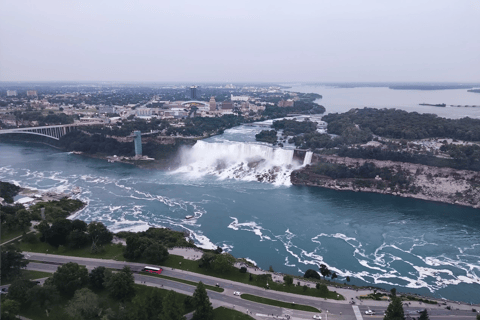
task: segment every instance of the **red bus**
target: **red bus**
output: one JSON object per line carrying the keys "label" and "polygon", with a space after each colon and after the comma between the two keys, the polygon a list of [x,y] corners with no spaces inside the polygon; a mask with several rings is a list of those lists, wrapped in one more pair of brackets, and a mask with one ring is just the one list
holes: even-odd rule
{"label": "red bus", "polygon": [[160,273],[164,270],[163,269],[154,267],[146,266],[141,270],[144,272],[154,273],[157,274],[162,274]]}

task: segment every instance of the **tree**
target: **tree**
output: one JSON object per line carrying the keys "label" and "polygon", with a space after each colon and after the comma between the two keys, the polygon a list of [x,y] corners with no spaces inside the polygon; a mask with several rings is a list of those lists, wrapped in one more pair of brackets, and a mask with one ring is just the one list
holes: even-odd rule
{"label": "tree", "polygon": [[83,232],[87,232],[87,225],[84,221],[77,219],[76,219],[71,222],[71,226],[72,230],[77,230]]}
{"label": "tree", "polygon": [[67,237],[67,241],[68,247],[75,249],[81,248],[85,246],[89,241],[89,237],[88,236],[85,232],[78,230],[73,230]]}
{"label": "tree", "polygon": [[107,244],[111,242],[113,238],[113,233],[108,230],[104,224],[100,222],[92,221],[88,226],[87,230],[89,235],[92,242],[92,249],[96,248],[97,246],[101,246]]}
{"label": "tree", "polygon": [[350,277],[348,275],[346,278],[347,283],[348,282],[350,282]]}
{"label": "tree", "polygon": [[46,242],[55,247],[57,247],[60,245],[65,245],[67,242],[67,238],[71,231],[71,221],[66,219],[61,219],[55,221],[50,228],[43,233],[43,237]]}
{"label": "tree", "polygon": [[392,297],[396,297],[396,288],[393,288],[390,290],[391,294]]}
{"label": "tree", "polygon": [[[418,320],[429,320],[429,318],[428,313],[426,309],[424,309],[420,314],[420,316]],[[478,317],[477,318],[478,320]]]}
{"label": "tree", "polygon": [[143,253],[143,256],[149,263],[158,264],[162,262],[167,259],[169,254],[167,248],[160,244],[155,242],[148,246]]}
{"label": "tree", "polygon": [[320,267],[320,272],[324,278],[331,275],[331,272],[325,264],[321,264]]}
{"label": "tree", "polygon": [[283,279],[286,285],[292,285],[293,283],[293,277],[288,275],[287,275],[283,277]]}
{"label": "tree", "polygon": [[99,307],[99,300],[98,295],[93,292],[87,288],[83,288],[76,291],[73,298],[69,302],[66,308],[66,311],[72,318],[81,320],[100,319],[99,315],[101,310]]}
{"label": "tree", "polygon": [[480,320],[480,314],[477,314],[476,320]]}
{"label": "tree", "polygon": [[130,235],[132,236],[128,236],[126,242],[126,246],[124,250],[124,257],[131,260],[135,260],[140,259],[143,255],[144,251],[154,242],[152,240],[146,237],[141,237],[137,235]]}
{"label": "tree", "polygon": [[35,283],[29,280],[21,279],[16,279],[10,286],[8,292],[8,298],[16,301],[22,304],[23,304],[27,301],[28,297],[28,293],[29,289],[35,286]]}
{"label": "tree", "polygon": [[178,303],[176,297],[176,293],[172,290],[171,289],[163,299],[163,305],[162,320],[184,320],[185,318],[183,315],[183,306],[179,304]]}
{"label": "tree", "polygon": [[59,267],[53,275],[52,280],[52,284],[57,288],[60,293],[70,297],[73,296],[74,292],[84,286],[88,283],[88,272],[85,266],[81,266],[76,263],[70,262]]}
{"label": "tree", "polygon": [[312,269],[309,269],[305,272],[304,277],[305,278],[309,278],[320,279],[320,275],[316,271]]}
{"label": "tree", "polygon": [[212,263],[213,269],[217,272],[221,273],[225,273],[229,271],[235,261],[235,258],[231,255],[227,253],[223,254],[221,254],[217,255],[215,259]]}
{"label": "tree", "polygon": [[28,303],[34,307],[37,307],[41,309],[48,308],[54,305],[59,301],[60,297],[59,293],[56,287],[52,285],[45,284],[42,286],[37,285],[30,288],[27,292],[27,297]]}
{"label": "tree", "polygon": [[22,230],[24,234],[25,234],[28,229],[31,225],[31,217],[30,213],[26,210],[24,209],[20,209],[22,210],[17,211],[16,216],[18,223],[18,228]]}
{"label": "tree", "polygon": [[208,252],[204,253],[203,253],[202,257],[199,260],[199,267],[208,269],[209,268],[212,266],[212,262],[215,260],[216,256],[215,254]]}
{"label": "tree", "polygon": [[387,309],[384,318],[384,320],[405,320],[404,312],[401,300],[398,297],[394,296]]}
{"label": "tree", "polygon": [[102,266],[101,266],[94,268],[89,274],[89,282],[92,287],[92,288],[96,289],[100,289],[100,290],[104,288],[105,276],[105,272],[106,268]]}
{"label": "tree", "polygon": [[1,319],[6,320],[14,320],[18,319],[16,316],[20,311],[21,304],[18,302],[13,300],[7,299],[1,302]]}
{"label": "tree", "polygon": [[1,255],[1,274],[2,278],[12,278],[20,274],[20,269],[26,267],[27,261],[23,260],[24,256],[21,251],[12,245],[8,245],[2,248]]}
{"label": "tree", "polygon": [[192,320],[202,320],[213,319],[213,308],[206,291],[204,284],[200,281],[193,295],[194,304],[195,306],[195,310],[193,314]]}
{"label": "tree", "polygon": [[129,267],[125,266],[120,272],[114,273],[107,273],[105,286],[111,297],[115,299],[119,300],[123,302],[131,300],[135,295],[134,282],[134,278],[132,273]]}
{"label": "tree", "polygon": [[337,278],[338,277],[336,273],[337,272],[333,272],[331,276],[332,281],[333,280]]}

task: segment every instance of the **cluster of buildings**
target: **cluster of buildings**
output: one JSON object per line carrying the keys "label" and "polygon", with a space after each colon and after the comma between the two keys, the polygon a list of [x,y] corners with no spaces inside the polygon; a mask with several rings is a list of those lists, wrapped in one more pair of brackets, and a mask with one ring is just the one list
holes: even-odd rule
{"label": "cluster of buildings", "polygon": [[[36,90],[27,90],[18,95],[17,90],[6,90],[6,98],[1,101],[7,103],[6,108],[0,108],[0,125],[13,126],[35,126],[34,121],[30,123],[20,120],[11,112],[16,110],[35,111],[61,112],[75,117],[79,121],[107,123],[128,119],[133,117],[147,119],[153,118],[164,119],[182,119],[194,117],[217,117],[229,114],[241,114],[254,117],[263,111],[269,105],[281,107],[294,107],[295,100],[291,99],[281,100],[275,103],[269,97],[282,98],[284,94],[280,87],[248,87],[236,88],[233,84],[214,89],[222,89],[218,92],[230,91],[229,97],[224,94],[218,97],[223,101],[216,101],[215,92],[206,102],[205,94],[201,95],[203,90],[197,86],[190,86],[184,87],[184,101],[165,100],[165,96],[157,94],[146,98],[151,100],[134,104],[117,105],[88,102],[90,93],[82,94],[75,92],[70,92],[58,94],[38,94]],[[179,88],[175,90],[183,90]]]}
{"label": "cluster of buildings", "polygon": [[[208,102],[199,100],[179,101],[157,101],[153,100],[146,104],[129,111],[116,108],[115,110],[100,108],[99,112],[112,113],[113,110],[123,116],[135,115],[137,117],[157,117],[163,119],[168,119],[194,117],[212,117],[221,116],[226,114],[258,112],[263,111],[267,105],[275,105],[270,102],[261,102],[248,96],[237,96],[231,95],[231,99],[228,101],[217,102],[213,95]],[[149,107],[154,104],[161,104],[161,107]],[[194,90],[192,94],[194,97]]]}

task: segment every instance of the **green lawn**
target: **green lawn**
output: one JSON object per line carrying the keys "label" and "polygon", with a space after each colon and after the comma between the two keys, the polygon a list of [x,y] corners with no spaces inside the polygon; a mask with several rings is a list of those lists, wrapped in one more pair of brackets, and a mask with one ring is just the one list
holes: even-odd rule
{"label": "green lawn", "polygon": [[[196,282],[190,281],[182,279],[167,276],[155,274],[143,274],[142,272],[142,275],[152,276],[155,277],[162,278],[191,285],[196,287],[199,284]],[[206,289],[218,292],[223,292],[224,290],[225,289],[214,286],[204,284]]]}
{"label": "green lawn", "polygon": [[[265,288],[267,283],[255,275],[252,275],[252,280],[251,282],[248,273],[240,273],[238,268],[231,267],[229,271],[225,273],[217,273],[212,270],[205,269],[198,266],[198,261],[188,260],[185,259],[181,256],[173,255],[169,255],[168,259],[162,264],[164,266],[193,272],[243,283]],[[273,290],[297,294],[329,299],[344,300],[344,297],[340,294],[337,298],[337,293],[329,291],[327,295],[323,295],[315,288],[308,288],[304,290],[303,286],[298,286],[292,285],[288,286],[281,283],[276,283],[270,280],[269,279],[268,284],[270,289]]]}
{"label": "green lawn", "polygon": [[241,312],[223,307],[219,307],[219,308],[214,309],[214,320],[250,320],[255,319],[250,316]]}
{"label": "green lawn", "polygon": [[[89,258],[108,259],[112,259],[121,261],[125,261],[125,258],[123,256],[123,246],[119,244],[109,244],[104,247],[104,251],[99,253],[93,254],[90,251],[90,247],[79,249],[71,249],[67,247],[62,247],[56,248],[44,242],[29,243],[22,241],[16,242],[18,248],[23,251],[32,252],[54,254],[69,256],[84,257]],[[39,234],[36,235],[39,237]]]}
{"label": "green lawn", "polygon": [[[29,280],[42,278],[49,277],[53,274],[52,273],[36,271],[28,270],[21,270],[21,277]],[[13,279],[8,279],[10,280],[4,279],[2,277],[1,284],[1,285],[5,285],[10,284],[15,280]]]}
{"label": "green lawn", "polygon": [[21,230],[9,230],[2,225],[1,228],[1,242],[2,244],[6,241],[10,240],[23,234],[23,231]]}
{"label": "green lawn", "polygon": [[316,308],[310,306],[295,304],[297,303],[289,303],[276,300],[269,299],[253,295],[247,294],[243,294],[242,293],[241,298],[247,300],[260,303],[279,307],[297,310],[312,312],[322,312]]}

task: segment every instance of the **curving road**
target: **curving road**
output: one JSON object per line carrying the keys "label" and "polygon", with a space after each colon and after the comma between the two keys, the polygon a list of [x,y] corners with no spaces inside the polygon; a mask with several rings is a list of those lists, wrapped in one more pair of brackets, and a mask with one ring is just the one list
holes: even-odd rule
{"label": "curving road", "polygon": [[[253,312],[252,316],[257,319],[266,319],[278,317],[277,319],[287,319],[287,315],[292,319],[312,319],[314,313],[293,310],[261,304],[245,300],[233,295],[233,291],[255,295],[286,302],[294,302],[298,304],[310,305],[322,310],[322,319],[343,319],[347,320],[382,319],[387,306],[387,302],[381,302],[383,306],[376,301],[364,301],[352,307],[347,300],[341,301],[329,300],[263,289],[258,287],[223,279],[171,268],[163,268],[163,275],[196,282],[201,281],[206,284],[211,285],[218,284],[226,290],[222,293],[207,290],[214,307],[224,306],[244,312]],[[90,269],[100,266],[116,269],[120,269],[127,265],[135,272],[139,272],[145,265],[140,263],[124,262],[102,259],[95,259],[27,252],[23,252],[27,259],[44,263],[30,262],[26,269],[41,271],[54,272],[62,264],[69,262],[75,262]],[[149,286],[162,287],[186,294],[192,295],[195,289],[193,286],[170,280],[134,273],[135,281]],[[446,310],[441,307],[427,305],[431,320],[442,319],[474,320],[476,316],[469,306],[462,305],[463,310]],[[405,314],[410,314],[414,317],[418,317],[417,310],[422,310],[426,307],[417,303],[405,308]],[[368,309],[375,310],[376,315],[369,316],[364,314]],[[460,306],[451,306],[455,309]],[[340,292],[344,290],[336,289]],[[355,315],[355,309],[358,310]]]}

